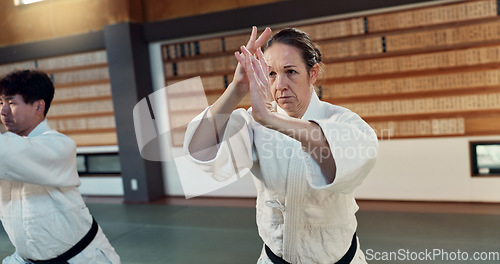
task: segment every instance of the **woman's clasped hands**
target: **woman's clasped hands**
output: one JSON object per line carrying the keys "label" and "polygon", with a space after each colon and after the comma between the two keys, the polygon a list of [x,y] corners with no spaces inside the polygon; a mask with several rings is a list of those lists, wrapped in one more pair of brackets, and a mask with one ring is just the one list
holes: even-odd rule
{"label": "woman's clasped hands", "polygon": [[235,75],[235,79],[238,77],[241,83],[246,82],[246,92],[250,94],[250,97],[252,109],[252,115],[256,121],[265,125],[265,121],[269,117],[271,113],[276,112],[276,104],[272,103],[273,99],[270,91],[269,68],[264,57],[261,47],[269,37],[272,31],[268,28],[264,31],[258,39],[256,38],[257,32],[257,28],[253,27],[250,39],[247,45],[240,48],[240,52],[235,52],[235,56],[239,63]]}

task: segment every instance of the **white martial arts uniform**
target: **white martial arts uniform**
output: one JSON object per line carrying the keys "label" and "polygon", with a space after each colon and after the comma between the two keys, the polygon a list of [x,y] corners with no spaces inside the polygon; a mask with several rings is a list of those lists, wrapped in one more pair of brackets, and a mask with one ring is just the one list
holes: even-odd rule
{"label": "white martial arts uniform", "polygon": [[[55,258],[68,250],[84,237],[91,227],[92,217],[87,208],[77,187],[81,184],[76,169],[76,145],[72,139],[50,128],[45,119],[25,138],[9,132],[0,135],[0,219],[16,251],[13,255],[4,259],[2,263],[28,263],[26,259],[43,260]],[[91,264],[96,263],[120,263],[120,259],[99,226],[98,233],[90,245],[85,248],[81,253],[70,259],[69,263]]]}
{"label": "white martial arts uniform", "polygon": [[[257,189],[257,223],[260,236],[275,254],[292,263],[319,263],[331,264],[336,262],[347,252],[357,227],[355,214],[358,209],[352,192],[363,180],[374,165],[378,150],[378,142],[375,132],[358,115],[344,108],[320,101],[314,91],[308,107],[302,119],[316,122],[321,128],[332,150],[337,169],[334,183],[327,184],[319,166],[310,155],[303,151],[300,142],[281,133],[264,127],[253,119],[250,110],[237,109],[231,115],[221,144],[215,158],[209,161],[196,160],[189,154],[194,163],[217,180],[221,181],[232,177],[236,166],[238,173],[251,172]],[[202,118],[206,115],[206,110],[189,124],[184,143],[185,151]],[[353,263],[365,263],[364,255],[358,246]],[[258,263],[272,263],[263,251]],[[286,114],[283,110],[278,108],[279,113]],[[233,155],[235,160],[230,160]]]}

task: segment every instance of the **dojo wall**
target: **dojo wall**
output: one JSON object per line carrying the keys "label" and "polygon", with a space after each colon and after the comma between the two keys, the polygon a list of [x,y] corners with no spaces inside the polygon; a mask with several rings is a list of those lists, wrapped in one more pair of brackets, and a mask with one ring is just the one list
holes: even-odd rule
{"label": "dojo wall", "polygon": [[[182,1],[182,6],[178,1],[150,0],[139,1],[131,0],[51,0],[25,7],[13,8],[9,0],[0,2],[0,26],[3,30],[0,40],[0,64],[95,51],[106,49],[110,60],[109,66],[113,97],[115,117],[119,119],[116,130],[122,139],[118,141],[122,163],[129,166],[121,184],[108,184],[105,179],[89,178],[82,191],[90,195],[121,195],[119,188],[123,188],[126,201],[148,201],[163,193],[167,195],[184,195],[175,167],[171,161],[155,164],[145,162],[137,152],[130,109],[142,98],[153,91],[141,86],[150,80],[155,91],[165,86],[161,48],[162,44],[230,34],[246,33],[252,24],[284,26],[297,23],[313,23],[327,17],[347,18],[357,15],[371,14],[383,8],[387,11],[416,7],[426,2],[432,5],[469,2],[460,0],[430,1],[396,0],[343,2],[314,0],[310,1],[250,0],[201,1],[197,0]],[[478,136],[471,134],[449,137],[396,138],[380,141],[380,155],[376,167],[356,192],[357,198],[370,199],[458,201],[477,201],[500,202],[500,181],[498,177],[470,178],[468,140],[500,140],[500,133],[495,130],[500,122],[491,116],[484,119],[489,124],[481,126],[481,117],[470,121],[471,133],[487,131],[488,135]],[[208,195],[217,196],[256,196],[252,178],[246,177],[239,181]],[[124,76],[132,79],[133,87],[113,85],[113,81]],[[164,157],[171,157],[181,150],[166,146],[163,153]],[[148,59],[137,63],[133,60],[143,55],[145,45],[149,54]],[[115,74],[129,67],[133,68],[130,74]],[[130,65],[117,63],[123,57],[129,58]],[[119,54],[109,57],[109,53],[130,47]],[[134,180],[139,183],[138,190],[132,190]],[[149,194],[150,190],[159,186],[153,195]],[[148,63],[152,66],[150,71],[143,66]],[[118,41],[111,38],[116,35],[120,36]],[[426,30],[423,26],[412,30]],[[500,45],[491,42],[487,45]],[[495,88],[489,87],[488,93]]]}
{"label": "dojo wall", "polygon": [[[79,153],[94,154],[110,150],[115,153],[119,150],[122,167],[122,175],[100,175],[82,176],[81,192],[85,195],[124,195],[126,201],[146,201],[163,196],[163,184],[160,164],[144,161],[138,153],[133,127],[131,110],[140,96],[148,94],[147,81],[151,78],[148,69],[142,63],[150,64],[148,60],[140,61],[141,46],[155,38],[156,32],[145,41],[142,31],[146,24],[158,21],[271,3],[280,0],[207,1],[188,0],[179,5],[179,1],[163,0],[49,0],[25,6],[14,6],[12,0],[0,1],[0,27],[2,31],[0,38],[0,75],[18,68],[37,68],[50,74],[56,85],[56,97],[48,117],[51,126],[73,138],[77,144]],[[86,57],[94,57],[97,52],[100,59],[94,60]],[[190,31],[184,22],[182,30]],[[161,27],[160,32],[171,31]],[[123,74],[129,69],[132,74]],[[68,105],[71,109],[61,108]],[[103,85],[108,87],[95,89]],[[115,119],[118,120],[115,131]],[[96,73],[95,68],[102,71]],[[79,105],[79,109],[72,109]],[[106,109],[99,109],[107,105]]]}
{"label": "dojo wall", "polygon": [[[393,116],[385,116],[369,120],[375,122],[386,121],[395,123],[401,122],[395,137],[385,134],[380,134],[380,152],[377,164],[364,183],[356,190],[356,196],[361,199],[394,200],[457,201],[500,202],[500,177],[471,177],[469,150],[469,141],[477,141],[500,140],[498,125],[500,121],[496,105],[494,110],[485,114],[470,112],[465,113],[462,109],[450,114],[443,113],[410,115],[395,112]],[[150,53],[155,79],[155,89],[160,89],[174,81],[180,81],[184,77],[174,76],[164,66],[183,60],[188,61],[192,59],[166,59],[164,46],[186,45],[198,39],[216,39],[219,35],[212,35],[160,42],[150,45]],[[245,178],[237,182],[209,194],[206,196],[256,196],[251,178]],[[175,164],[171,160],[162,166],[165,172],[165,192],[169,195],[184,195]],[[455,119],[460,121],[452,124],[451,128],[446,125],[432,129],[413,126],[411,122],[422,124],[424,120],[429,123],[438,124],[434,118]],[[177,157],[182,155],[180,148],[170,146],[165,152],[166,157]],[[431,48],[416,49],[415,54],[428,52],[431,54],[436,51]],[[437,70],[433,69],[423,73],[418,72],[415,76],[436,74]],[[379,78],[396,79],[401,78],[396,74],[388,74]],[[474,67],[465,67],[458,70],[458,76],[462,70],[465,74]],[[387,133],[389,127],[377,127],[379,132]],[[447,96],[458,91],[444,91],[440,96]],[[385,100],[394,96],[394,91],[381,98]],[[417,35],[420,30],[427,29],[416,27],[413,31]],[[474,93],[480,90],[473,87],[467,92]],[[406,99],[404,94],[399,94],[395,99]],[[495,93],[498,87],[492,85],[490,92]],[[419,98],[420,94],[412,94],[411,98]],[[450,31],[454,30],[455,24],[451,22]],[[360,98],[353,97],[348,104]],[[495,16],[496,10],[487,11]],[[479,71],[497,68],[480,68]],[[361,98],[363,102],[369,101],[369,98]],[[201,173],[193,169],[192,174]],[[206,94],[213,95],[213,89]],[[491,5],[493,1],[483,2]],[[409,73],[405,76],[411,76],[415,73]],[[167,127],[169,121],[164,119]],[[497,43],[489,42],[490,46]],[[407,55],[413,55],[411,50]],[[382,64],[378,67],[388,67]],[[165,77],[165,72],[171,75]],[[493,17],[492,22],[498,21]],[[336,102],[335,96],[331,101]],[[404,120],[411,120],[407,124]],[[484,136],[475,136],[477,133]],[[345,61],[350,59],[347,55]],[[448,27],[444,24],[441,28]]]}
{"label": "dojo wall", "polygon": [[[374,168],[360,187],[356,189],[355,194],[358,199],[391,200],[436,201],[500,202],[500,177],[470,177],[469,141],[479,141],[500,140],[500,132],[498,136],[461,137],[404,139],[383,140],[379,141],[380,149],[378,160]],[[163,163],[165,190],[166,195],[181,196],[185,195],[173,158],[182,155],[182,149],[169,146],[169,142],[165,142],[164,157],[168,160]],[[239,197],[254,197],[256,193],[251,177],[245,177],[240,180],[216,191],[206,194],[206,196]],[[152,65],[155,91],[163,88],[163,69],[159,57],[160,51],[159,44],[154,44],[149,47]],[[168,126],[168,120],[164,118],[162,124]],[[197,173],[195,168],[192,173]]]}
{"label": "dojo wall", "polygon": [[56,0],[48,0],[30,5],[15,7],[12,0],[0,1],[0,27],[2,31],[0,38],[0,47],[10,45],[58,38],[101,30],[107,25],[128,22],[150,22],[196,15],[225,10],[240,8],[268,3],[277,2],[281,0],[236,0],[214,1],[184,0],[180,3],[175,0]]}
{"label": "dojo wall", "polygon": [[356,197],[363,199],[402,200],[435,201],[453,201],[500,202],[500,177],[471,177],[469,151],[469,141],[477,141],[500,140],[500,136],[439,138],[429,139],[400,139],[381,141],[379,157],[373,170],[360,187],[356,191]]}

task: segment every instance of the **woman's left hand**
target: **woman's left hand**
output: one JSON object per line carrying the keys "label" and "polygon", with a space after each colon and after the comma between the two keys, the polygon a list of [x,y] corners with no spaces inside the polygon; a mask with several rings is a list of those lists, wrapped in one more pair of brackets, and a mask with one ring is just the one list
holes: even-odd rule
{"label": "woman's left hand", "polygon": [[241,47],[241,53],[236,52],[236,57],[247,74],[252,107],[252,115],[255,120],[268,128],[273,129],[299,141],[304,149],[320,166],[323,174],[327,183],[332,183],[335,178],[336,172],[336,165],[327,140],[318,124],[307,120],[276,114],[276,104],[272,102],[271,88],[269,76],[270,69],[264,58],[262,51],[258,49],[255,56],[250,53],[245,47]]}
{"label": "woman's left hand", "polygon": [[255,120],[261,124],[266,125],[266,121],[276,112],[276,104],[272,103],[273,99],[270,91],[269,68],[265,60],[262,52],[260,48],[256,50],[256,56],[252,55],[246,47],[242,46],[241,49],[241,53],[236,52],[236,57],[246,72],[249,82],[249,90],[252,108],[252,114]]}

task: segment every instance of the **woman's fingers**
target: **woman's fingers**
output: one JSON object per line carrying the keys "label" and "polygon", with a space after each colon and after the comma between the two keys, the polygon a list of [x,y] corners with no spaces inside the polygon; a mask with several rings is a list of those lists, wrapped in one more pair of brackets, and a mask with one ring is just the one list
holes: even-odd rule
{"label": "woman's fingers", "polygon": [[252,31],[250,37],[250,38],[246,46],[247,48],[251,50],[254,49],[254,46],[256,42],[257,36],[257,27],[255,26],[252,27]]}
{"label": "woman's fingers", "polygon": [[262,70],[263,76],[266,80],[269,80],[269,72],[270,70],[268,65],[265,59],[262,51],[261,48],[258,48],[256,54]]}
{"label": "woman's fingers", "polygon": [[245,46],[241,46],[241,53],[239,52],[235,52],[235,56],[247,76],[250,83],[250,84],[255,83],[256,79],[255,74],[255,70],[253,67],[252,63],[252,59],[253,57]]}
{"label": "woman's fingers", "polygon": [[245,46],[241,46],[240,48],[241,52],[235,52],[235,56],[237,60],[247,74],[248,76],[248,65],[247,58],[249,53]]}
{"label": "woman's fingers", "polygon": [[245,57],[246,62],[246,66],[245,70],[248,70],[255,74],[257,79],[262,83],[265,83],[266,77],[265,79],[265,74],[260,60],[254,57],[251,53],[246,47],[242,47],[242,52]]}
{"label": "woman's fingers", "polygon": [[268,27],[266,27],[266,28],[263,32],[255,42],[255,44],[254,51],[259,48],[263,46],[267,41],[270,37],[272,32],[270,28]]}
{"label": "woman's fingers", "polygon": [[247,74],[248,78],[251,84],[257,85],[257,88],[266,94],[266,96],[269,100],[269,93],[269,68],[266,62],[263,54],[260,48],[257,50],[256,54],[257,58],[253,55],[250,52],[246,47],[242,46],[241,49],[241,53],[237,53],[237,58],[240,63]]}
{"label": "woman's fingers", "polygon": [[271,35],[272,32],[270,28],[266,26],[266,28],[261,35],[257,38],[257,27],[253,26],[249,41],[248,42],[246,46],[246,47],[251,53],[255,53],[256,49],[257,49],[263,45],[264,45]]}
{"label": "woman's fingers", "polygon": [[250,91],[251,104],[254,109],[252,113],[257,116],[261,117],[266,115],[265,112],[276,112],[272,105],[272,97],[270,93],[270,88],[267,64],[264,59],[262,52],[260,49],[256,52],[257,58],[245,47],[241,46],[241,53],[235,53],[237,59],[245,71],[248,79]]}
{"label": "woman's fingers", "polygon": [[235,53],[235,57],[239,63],[239,64],[243,66],[245,63],[245,62],[243,54],[237,51]]}
{"label": "woman's fingers", "polygon": [[261,49],[257,49],[256,56],[252,56],[249,52],[249,50],[245,51],[245,56],[249,56],[252,63],[252,67],[257,77],[262,84],[267,87],[267,86],[269,82],[269,72],[267,64],[263,56]]}
{"label": "woman's fingers", "polygon": [[265,84],[266,84],[265,89],[266,87],[266,93],[267,99],[269,102],[272,101],[272,97],[270,89],[270,81],[269,76],[270,72],[270,68],[267,63],[264,57],[262,50],[259,48],[256,53],[259,60],[262,71],[262,78]]}

